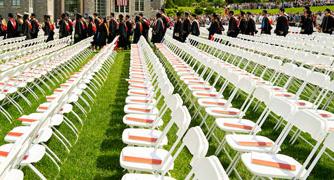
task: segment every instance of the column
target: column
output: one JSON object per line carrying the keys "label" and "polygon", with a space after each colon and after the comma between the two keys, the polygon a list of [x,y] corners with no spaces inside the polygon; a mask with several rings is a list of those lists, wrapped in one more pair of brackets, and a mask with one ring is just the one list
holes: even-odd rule
{"label": "column", "polygon": [[111,11],[112,7],[112,3],[113,4],[111,1],[113,0],[104,0],[107,2],[105,3],[106,7],[105,6],[106,10],[105,13],[106,11],[106,16],[110,16]]}

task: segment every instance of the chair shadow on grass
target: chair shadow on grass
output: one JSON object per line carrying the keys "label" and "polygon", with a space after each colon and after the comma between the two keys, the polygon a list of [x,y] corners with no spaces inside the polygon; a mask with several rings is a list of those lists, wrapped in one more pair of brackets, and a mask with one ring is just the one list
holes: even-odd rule
{"label": "chair shadow on grass", "polygon": [[[127,95],[128,85],[125,79],[128,78],[128,73],[129,61],[124,61],[122,68],[122,72],[119,78],[119,83],[116,87],[116,92],[113,101],[110,105],[110,112],[109,126],[105,132],[105,137],[100,146],[101,155],[96,158],[96,165],[97,169],[104,171],[109,171],[110,173],[105,174],[99,173],[95,174],[94,179],[121,179],[123,175],[123,169],[119,163],[119,159],[120,153],[124,146],[125,146],[121,139],[122,139],[122,133],[126,126],[122,123],[122,119],[124,115],[123,107],[125,106],[125,99]],[[129,59],[129,53],[127,53],[124,59]]]}

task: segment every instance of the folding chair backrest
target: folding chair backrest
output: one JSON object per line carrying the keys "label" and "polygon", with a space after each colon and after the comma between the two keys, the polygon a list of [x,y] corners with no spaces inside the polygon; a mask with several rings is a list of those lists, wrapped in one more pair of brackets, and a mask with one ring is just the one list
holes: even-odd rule
{"label": "folding chair backrest", "polygon": [[330,82],[330,78],[329,76],[319,72],[311,72],[309,76],[308,75],[308,79],[307,81],[312,84],[316,85],[322,88],[327,88]]}
{"label": "folding chair backrest", "polygon": [[175,111],[177,107],[178,107],[182,106],[183,102],[182,99],[179,94],[172,94],[174,95],[167,96],[165,100],[166,100],[166,103],[169,109],[171,109],[171,111]]}
{"label": "folding chair backrest", "polygon": [[290,120],[292,115],[297,111],[296,106],[293,102],[289,101],[286,100],[286,98],[278,97],[274,97],[272,98],[271,99],[269,105],[270,110],[276,114],[281,116],[284,119],[288,121]]}
{"label": "folding chair backrest", "polygon": [[191,121],[191,117],[189,112],[187,108],[184,106],[181,107],[177,109],[173,112],[172,113],[172,117],[174,121],[178,128],[177,135],[178,136],[182,136],[186,130],[187,130],[189,126]]}
{"label": "folding chair backrest", "polygon": [[301,110],[296,112],[293,118],[292,123],[295,126],[300,130],[303,132],[310,134],[311,137],[316,140],[321,140],[321,138],[323,138],[327,132],[326,129],[325,121],[324,121],[306,110]]}
{"label": "folding chair backrest", "polygon": [[242,78],[239,82],[237,86],[239,88],[243,91],[249,94],[254,90],[256,84],[255,81],[252,80],[248,78]]}
{"label": "folding chair backrest", "polygon": [[262,86],[258,87],[257,87],[254,92],[253,96],[260,101],[267,103],[269,102],[271,97],[271,93],[270,90],[264,87],[260,87]]}
{"label": "folding chair backrest", "polygon": [[172,94],[174,90],[174,86],[169,82],[166,82],[164,86],[163,87],[162,89],[161,87],[161,92],[163,96],[167,96]]}
{"label": "folding chair backrest", "polygon": [[293,76],[294,74],[294,70],[297,66],[295,64],[289,63],[285,63],[285,65],[284,63],[282,67],[281,65],[281,72],[282,72],[290,76]]}
{"label": "folding chair backrest", "polygon": [[209,145],[208,141],[207,141],[206,137],[203,132],[199,126],[197,126],[189,129],[185,136],[184,136],[182,141],[189,151],[193,156],[193,157],[197,157],[194,159],[196,159],[199,157],[205,157],[208,151]]}
{"label": "folding chair backrest", "polygon": [[307,80],[311,72],[311,70],[301,67],[297,67],[295,68],[294,68],[293,72],[293,76],[304,81]]}
{"label": "folding chair backrest", "polygon": [[227,180],[229,179],[227,174],[226,173],[219,160],[216,156],[209,156],[211,157],[207,157],[199,158],[192,163],[192,170],[194,173],[194,179],[201,180]]}

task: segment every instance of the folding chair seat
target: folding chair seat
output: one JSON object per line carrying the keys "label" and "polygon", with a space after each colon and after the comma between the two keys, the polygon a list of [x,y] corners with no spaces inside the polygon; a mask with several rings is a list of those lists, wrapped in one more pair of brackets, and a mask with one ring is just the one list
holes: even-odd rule
{"label": "folding chair seat", "polygon": [[157,144],[159,137],[160,139],[162,135],[162,131],[156,130],[146,129],[128,128],[123,131],[122,137],[123,143],[130,145],[145,146],[157,146],[161,147],[167,144],[168,142],[167,138],[165,135],[162,139],[159,143],[160,144]]}
{"label": "folding chair seat", "polygon": [[128,114],[140,114],[155,115],[159,114],[159,110],[154,106],[152,105],[148,105],[132,104],[127,104],[129,105],[125,105],[124,110],[125,113]]}
{"label": "folding chair seat", "polygon": [[[179,153],[175,153],[173,158],[172,154],[175,150],[174,148],[169,151],[161,149],[144,147],[125,147],[122,151],[120,157],[120,165],[126,169],[147,172],[154,172],[161,173],[163,175],[173,168],[174,164],[174,158],[175,160],[184,147],[187,147],[191,154],[196,158],[203,157],[206,155],[208,148],[208,143],[203,133],[199,127],[193,127],[187,132],[182,141],[182,143],[177,151]],[[178,133],[178,139],[182,138],[185,132],[184,130],[183,133]],[[179,145],[179,140],[175,141],[173,146]]]}
{"label": "folding chair seat", "polygon": [[16,127],[6,134],[5,138],[4,139],[6,142],[13,143],[15,142],[21,137],[25,134],[31,132],[31,130],[32,130],[30,126],[20,126]]}
{"label": "folding chair seat", "polygon": [[14,179],[19,180],[23,180],[24,178],[24,174],[22,170],[16,169],[10,169],[5,175],[4,179],[7,180]]}
{"label": "folding chair seat", "polygon": [[240,118],[245,115],[244,114],[244,113],[238,109],[229,107],[219,107],[215,106],[217,107],[209,107],[205,108],[206,113],[207,113],[211,116],[215,117],[216,118]]}
{"label": "folding chair seat", "polygon": [[43,113],[32,113],[28,115],[24,115],[18,118],[17,120],[21,121],[23,125],[30,125],[39,121],[43,118]]}

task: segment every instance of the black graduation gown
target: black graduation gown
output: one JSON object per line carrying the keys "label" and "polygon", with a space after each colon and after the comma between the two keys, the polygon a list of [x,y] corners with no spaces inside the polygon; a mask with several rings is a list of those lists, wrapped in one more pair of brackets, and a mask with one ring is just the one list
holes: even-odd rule
{"label": "black graduation gown", "polygon": [[302,16],[300,24],[301,28],[301,30],[300,34],[307,34],[309,35],[313,33],[313,22],[311,18],[312,17],[308,17]]}
{"label": "black graduation gown", "polygon": [[181,20],[179,20],[175,22],[173,32],[173,38],[181,42],[183,41],[182,33],[183,31],[183,24]]}
{"label": "black graduation gown", "polygon": [[240,21],[239,27],[241,35],[242,34],[246,34],[248,22],[246,19],[242,18]]}
{"label": "black graduation gown", "polygon": [[126,48],[127,44],[126,45],[127,41],[127,29],[126,25],[123,21],[119,23],[119,27],[118,31],[119,35],[119,41],[118,46],[121,48]]}
{"label": "black graduation gown", "polygon": [[101,47],[103,47],[105,44],[106,46],[107,38],[109,34],[108,24],[106,23],[102,23],[99,25],[98,38],[98,43],[97,45]]}
{"label": "black graduation gown", "polygon": [[126,43],[128,48],[130,48],[131,41],[130,38],[133,34],[133,29],[132,24],[130,20],[128,20],[127,22],[126,20],[126,24],[125,22],[127,29],[127,34]]}
{"label": "black graduation gown", "polygon": [[289,26],[288,27],[288,23],[289,25],[287,17],[285,16],[280,16],[277,18],[277,22],[275,32],[278,36],[286,36],[288,33]]}
{"label": "black graduation gown", "polygon": [[334,17],[332,16],[324,16],[324,17],[320,26],[322,30],[323,34],[324,33],[332,34],[332,33],[334,29]]}
{"label": "black graduation gown", "polygon": [[220,28],[220,23],[216,21],[213,21],[208,29],[209,33],[209,35],[208,39],[210,40],[214,35],[214,34],[218,34],[221,33]]}
{"label": "black graduation gown", "polygon": [[95,24],[93,25],[93,24],[91,21],[88,25],[87,34],[88,37],[93,36],[95,33],[93,29],[93,27],[94,25],[95,26],[95,30],[96,30],[96,25]]}
{"label": "black graduation gown", "polygon": [[76,21],[75,26],[74,39],[74,43],[76,43],[82,40],[83,34],[84,34],[84,30],[82,26],[83,26],[82,22],[80,21]]}
{"label": "black graduation gown", "polygon": [[31,37],[32,39],[37,38],[39,30],[39,24],[37,20],[36,19],[32,19],[31,22],[32,27],[31,32]]}
{"label": "black graduation gown", "polygon": [[16,23],[16,27],[14,27],[10,20],[8,20],[7,25],[7,38],[11,38],[16,37],[17,33],[17,26],[18,22],[15,20],[14,20]]}
{"label": "black graduation gown", "polygon": [[251,18],[249,18],[249,20],[247,22],[247,27],[245,33],[245,34],[249,35],[253,35],[257,32],[256,27],[255,21]]}
{"label": "black graduation gown", "polygon": [[143,20],[142,18],[141,22],[143,26],[143,31],[142,35],[144,36],[147,41],[148,37],[148,36],[150,25],[149,19],[148,21],[147,19],[143,17]]}
{"label": "black graduation gown", "polygon": [[189,19],[190,18],[186,18],[183,22],[183,41],[185,41],[188,36],[191,32],[191,23]]}
{"label": "black graduation gown", "polygon": [[23,29],[23,33],[25,37],[26,35],[26,39],[32,39],[31,34],[32,36],[31,30],[32,32],[32,28],[31,21],[27,20],[25,20],[22,27]]}
{"label": "black graduation gown", "polygon": [[237,24],[237,20],[233,17],[231,17],[229,21],[228,31],[227,32],[227,36],[233,37],[237,37],[237,36],[239,33],[239,29]]}
{"label": "black graduation gown", "polygon": [[141,35],[142,37],[143,30],[143,26],[141,22],[136,22],[134,31],[134,35],[133,42],[134,44],[138,43],[138,40],[139,42]]}
{"label": "black graduation gown", "polygon": [[198,22],[194,20],[192,23],[191,28],[191,34],[195,36],[199,36],[200,34],[199,23]]}
{"label": "black graduation gown", "polygon": [[261,34],[271,34],[271,32],[272,26],[270,25],[268,17],[263,17],[261,25]]}
{"label": "black graduation gown", "polygon": [[50,22],[45,22],[44,25],[44,27],[42,28],[44,32],[44,35],[48,37],[47,38],[46,42],[53,40],[54,40],[54,32],[51,28],[51,26]]}
{"label": "black graduation gown", "polygon": [[162,40],[164,36],[164,28],[165,30],[162,19],[160,18],[158,18],[155,22],[152,29],[152,37],[151,42],[154,43],[161,43]]}
{"label": "black graduation gown", "polygon": [[117,35],[117,23],[115,19],[111,19],[109,22],[109,30],[108,43],[111,43]]}
{"label": "black graduation gown", "polygon": [[66,27],[67,26],[67,22],[64,20],[60,20],[59,25],[59,38],[63,38],[69,36],[70,34]]}

